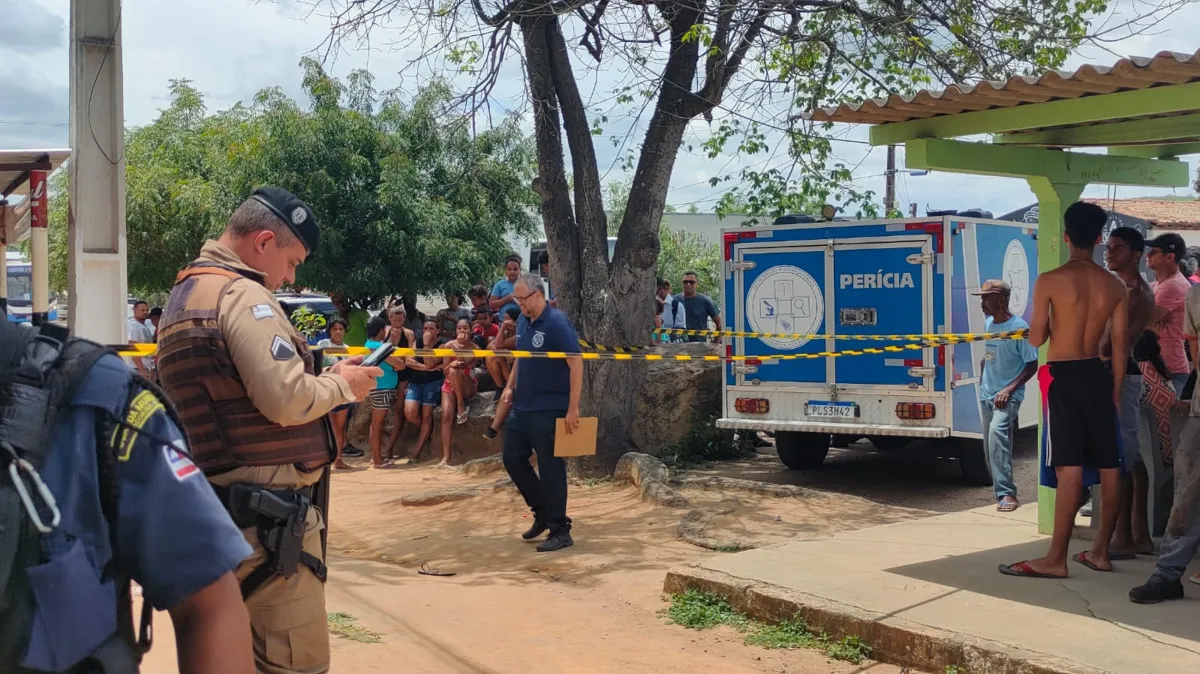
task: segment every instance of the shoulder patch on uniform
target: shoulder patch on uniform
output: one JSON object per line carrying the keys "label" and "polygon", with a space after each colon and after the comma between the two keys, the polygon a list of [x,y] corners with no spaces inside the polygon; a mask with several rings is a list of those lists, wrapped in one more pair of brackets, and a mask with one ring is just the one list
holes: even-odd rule
{"label": "shoulder patch on uniform", "polygon": [[174,476],[176,480],[180,482],[200,474],[199,468],[181,451],[182,447],[182,440],[176,440],[174,445],[163,445],[163,451],[167,466]]}
{"label": "shoulder patch on uniform", "polygon": [[286,339],[282,336],[276,335],[271,345],[271,354],[274,359],[281,361],[289,360],[297,355],[294,347],[290,340]]}
{"label": "shoulder patch on uniform", "polygon": [[268,304],[258,304],[251,307],[252,314],[256,320],[261,320],[267,318],[274,317],[275,313],[272,307]]}
{"label": "shoulder patch on uniform", "polygon": [[154,414],[165,409],[154,394],[147,390],[142,390],[134,398],[130,404],[125,420],[125,425],[119,425],[114,431],[109,443],[116,451],[118,461],[123,462],[128,461],[142,429]]}

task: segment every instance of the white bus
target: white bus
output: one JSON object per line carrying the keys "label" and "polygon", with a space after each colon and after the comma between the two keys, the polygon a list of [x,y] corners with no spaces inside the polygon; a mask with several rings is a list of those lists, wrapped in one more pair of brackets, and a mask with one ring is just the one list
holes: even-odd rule
{"label": "white bus", "polygon": [[[8,251],[6,255],[7,273],[7,317],[9,321],[21,323],[30,322],[32,310],[32,267],[30,261],[18,252]],[[48,316],[49,321],[58,321],[57,295],[51,292],[49,299]]]}

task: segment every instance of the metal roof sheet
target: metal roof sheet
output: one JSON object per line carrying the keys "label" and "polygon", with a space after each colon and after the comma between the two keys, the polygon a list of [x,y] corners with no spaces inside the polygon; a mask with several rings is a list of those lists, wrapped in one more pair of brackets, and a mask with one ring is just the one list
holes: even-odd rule
{"label": "metal roof sheet", "polygon": [[913,120],[953,114],[1067,99],[1200,81],[1200,49],[1192,54],[1164,51],[1152,57],[1132,57],[1119,60],[1111,66],[1086,64],[1072,72],[1053,70],[1038,76],[1016,75],[1005,81],[987,80],[976,83],[955,84],[940,90],[922,90],[911,95],[894,94],[888,97],[821,108],[806,116],[813,121],[880,124]]}

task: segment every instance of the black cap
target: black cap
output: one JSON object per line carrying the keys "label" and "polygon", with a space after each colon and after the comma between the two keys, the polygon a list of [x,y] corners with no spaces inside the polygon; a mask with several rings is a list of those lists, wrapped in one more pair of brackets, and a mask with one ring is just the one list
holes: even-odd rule
{"label": "black cap", "polygon": [[275,187],[262,187],[255,191],[251,198],[264,205],[283,221],[302,242],[310,255],[315,254],[319,244],[319,233],[318,224],[312,211],[304,202],[286,189]]}
{"label": "black cap", "polygon": [[1174,255],[1177,262],[1181,260],[1185,257],[1187,248],[1185,241],[1179,234],[1171,233],[1166,233],[1145,242],[1145,248],[1157,249],[1165,253],[1170,253]]}

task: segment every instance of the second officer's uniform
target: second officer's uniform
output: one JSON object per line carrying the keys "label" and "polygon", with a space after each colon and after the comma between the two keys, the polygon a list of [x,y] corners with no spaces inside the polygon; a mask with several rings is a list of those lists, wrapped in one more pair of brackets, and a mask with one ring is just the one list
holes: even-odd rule
{"label": "second officer's uniform", "polygon": [[[330,656],[324,593],[325,568],[321,542],[324,516],[313,502],[313,488],[335,455],[325,417],[335,406],[355,401],[349,383],[335,374],[314,375],[313,357],[259,272],[249,267],[228,247],[213,239],[205,243],[198,258],[178,275],[159,328],[159,374],[163,387],[178,407],[195,457],[254,551],[236,570],[250,615],[258,671],[267,674],[328,672]],[[284,221],[312,255],[320,238],[311,210],[291,193],[277,188],[263,188],[251,197]]]}

